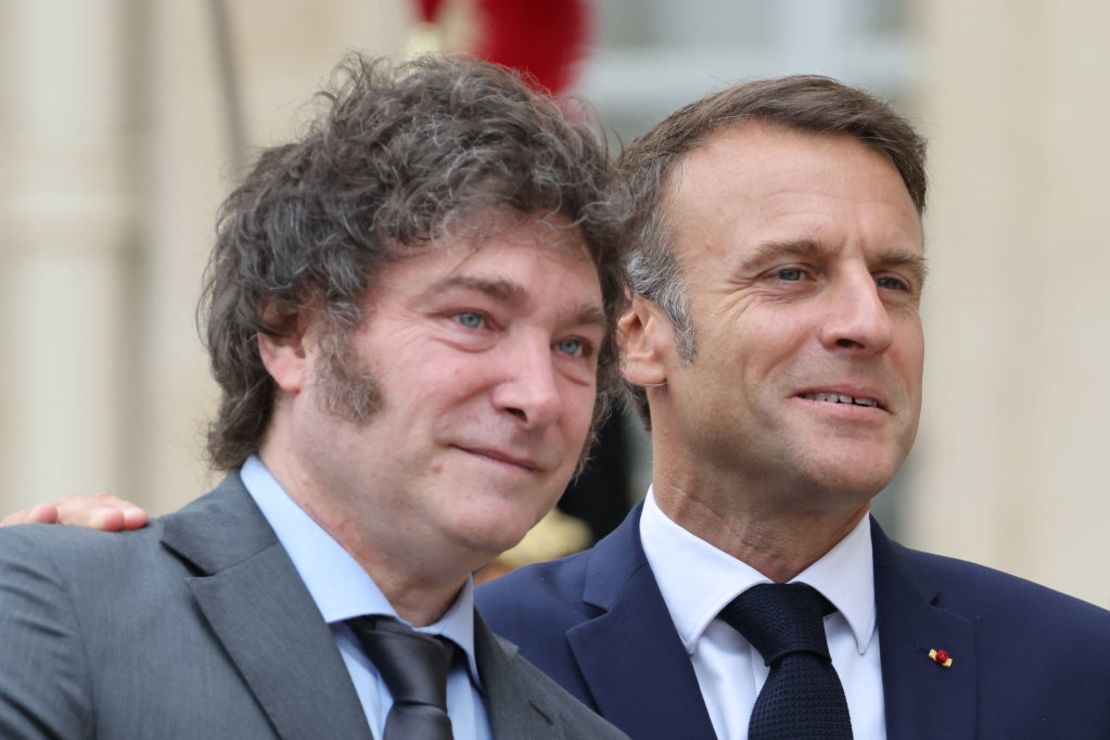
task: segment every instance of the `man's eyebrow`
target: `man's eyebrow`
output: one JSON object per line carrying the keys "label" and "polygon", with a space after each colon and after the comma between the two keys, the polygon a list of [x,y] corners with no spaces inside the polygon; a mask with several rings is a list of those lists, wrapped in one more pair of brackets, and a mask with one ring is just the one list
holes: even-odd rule
{"label": "man's eyebrow", "polygon": [[501,278],[491,278],[468,275],[452,275],[437,284],[436,289],[438,291],[456,288],[474,290],[488,295],[493,298],[505,303],[520,303],[524,298],[524,288],[515,282]]}
{"label": "man's eyebrow", "polygon": [[[452,275],[435,286],[436,292],[457,288],[479,291],[505,304],[518,304],[526,299],[526,290],[518,283],[502,278],[491,278],[468,275]],[[573,316],[572,323],[576,325],[596,326],[607,332],[609,325],[609,320],[603,308],[593,303],[583,303],[569,315]]]}
{"label": "man's eyebrow", "polygon": [[[768,242],[758,245],[743,261],[742,268],[749,269],[757,266],[765,261],[786,256],[807,259],[814,259],[828,252],[828,248],[813,240],[805,239],[796,241]],[[888,269],[902,268],[910,270],[920,282],[924,282],[928,272],[927,260],[923,256],[908,250],[890,249],[879,254],[877,259],[873,260],[875,266]]]}
{"label": "man's eyebrow", "polygon": [[890,269],[902,268],[912,272],[919,285],[923,285],[928,274],[928,264],[925,257],[908,251],[894,250],[882,256],[878,262],[879,266]]}
{"label": "man's eyebrow", "polygon": [[609,321],[603,309],[594,304],[582,304],[575,314],[574,324],[579,325],[592,326],[607,332],[609,325]]}
{"label": "man's eyebrow", "polygon": [[750,269],[772,259],[790,256],[800,258],[816,258],[829,250],[814,240],[804,239],[802,240],[765,242],[758,245],[745,257],[741,265],[741,269]]}

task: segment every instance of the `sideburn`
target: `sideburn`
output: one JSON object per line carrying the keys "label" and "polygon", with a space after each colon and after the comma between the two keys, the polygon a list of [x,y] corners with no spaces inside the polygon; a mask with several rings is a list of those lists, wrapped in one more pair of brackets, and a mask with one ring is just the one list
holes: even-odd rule
{"label": "sideburn", "polygon": [[352,345],[348,331],[341,327],[328,327],[320,338],[321,353],[319,366],[315,381],[324,410],[333,415],[360,425],[365,424],[383,406],[383,396],[380,384],[370,367],[361,362]]}

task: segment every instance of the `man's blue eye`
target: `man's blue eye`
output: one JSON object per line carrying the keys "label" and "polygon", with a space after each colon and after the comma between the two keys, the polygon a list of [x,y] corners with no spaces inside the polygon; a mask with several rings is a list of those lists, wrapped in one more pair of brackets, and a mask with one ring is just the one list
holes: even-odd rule
{"label": "man's blue eye", "polygon": [[900,279],[893,277],[878,277],[876,281],[877,286],[883,289],[898,290],[903,291],[909,289],[905,282]]}
{"label": "man's blue eye", "polygon": [[484,323],[484,318],[482,315],[475,312],[461,312],[454,317],[462,326],[473,329],[481,328]]}
{"label": "man's blue eye", "polygon": [[579,339],[565,339],[559,341],[557,345],[559,351],[572,356],[581,356],[585,351],[585,346],[583,341]]}
{"label": "man's blue eye", "polygon": [[776,271],[776,276],[780,279],[786,281],[799,281],[803,279],[804,274],[801,268],[783,268]]}

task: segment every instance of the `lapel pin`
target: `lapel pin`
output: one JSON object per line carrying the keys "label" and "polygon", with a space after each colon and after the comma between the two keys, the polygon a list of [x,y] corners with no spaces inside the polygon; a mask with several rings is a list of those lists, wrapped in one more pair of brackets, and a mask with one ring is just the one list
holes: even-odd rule
{"label": "lapel pin", "polygon": [[935,663],[945,668],[949,668],[953,665],[953,660],[947,651],[943,649],[930,649],[928,655]]}

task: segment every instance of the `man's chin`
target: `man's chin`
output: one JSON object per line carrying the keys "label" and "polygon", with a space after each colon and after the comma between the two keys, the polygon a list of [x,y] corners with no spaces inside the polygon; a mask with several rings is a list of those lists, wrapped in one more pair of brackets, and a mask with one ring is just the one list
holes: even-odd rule
{"label": "man's chin", "polygon": [[840,500],[856,502],[868,501],[880,493],[893,480],[893,473],[890,469],[872,470],[826,470],[815,476],[813,482],[816,488],[823,491],[826,496]]}
{"label": "man's chin", "polygon": [[507,551],[517,546],[524,538],[534,525],[534,522],[528,521],[517,522],[502,517],[483,521],[460,522],[455,534],[465,550],[471,554],[476,567],[482,567],[494,561]]}
{"label": "man's chin", "polygon": [[905,459],[900,446],[857,440],[845,440],[838,444],[815,444],[800,462],[799,472],[813,484],[820,488],[865,496],[875,496],[889,484]]}

